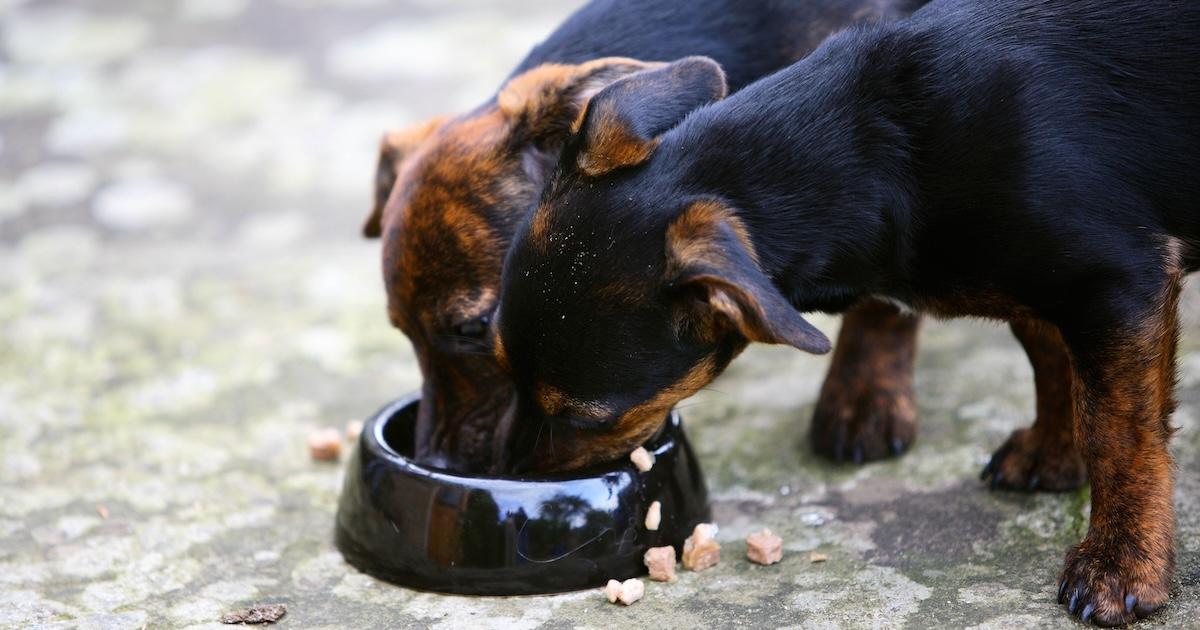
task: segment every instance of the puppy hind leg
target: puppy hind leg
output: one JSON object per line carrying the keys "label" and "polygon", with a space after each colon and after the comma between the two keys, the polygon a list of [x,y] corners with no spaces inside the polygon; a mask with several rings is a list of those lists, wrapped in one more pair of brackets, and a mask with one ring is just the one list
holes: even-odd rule
{"label": "puppy hind leg", "polygon": [[1086,468],[1074,441],[1074,403],[1072,393],[1073,378],[1070,355],[1057,327],[1047,322],[1031,318],[1021,318],[1010,321],[1010,328],[1023,347],[1033,368],[1036,392],[1036,416],[1033,426],[1016,430],[994,454],[980,476],[994,488],[1023,491],[1064,491],[1078,488],[1086,482]]}

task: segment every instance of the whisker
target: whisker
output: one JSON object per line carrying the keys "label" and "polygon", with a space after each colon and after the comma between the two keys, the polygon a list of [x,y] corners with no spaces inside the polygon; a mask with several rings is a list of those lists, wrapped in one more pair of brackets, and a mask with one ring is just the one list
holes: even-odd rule
{"label": "whisker", "polygon": [[483,340],[477,338],[461,336],[449,334],[438,335],[440,339],[446,341],[451,341],[468,345],[473,345],[482,348],[490,348],[490,344]]}
{"label": "whisker", "polygon": [[540,437],[543,429],[546,425],[546,421],[543,419],[539,425],[539,428],[536,436],[535,437],[535,441],[531,450],[535,452],[537,447],[540,442]]}
{"label": "whisker", "polygon": [[473,338],[446,334],[437,336],[438,342],[449,351],[459,354],[480,355],[491,355],[493,352],[493,348],[488,342]]}
{"label": "whisker", "polygon": [[454,350],[454,354],[466,355],[475,356],[494,356],[492,352],[481,350],[465,350],[456,348]]}

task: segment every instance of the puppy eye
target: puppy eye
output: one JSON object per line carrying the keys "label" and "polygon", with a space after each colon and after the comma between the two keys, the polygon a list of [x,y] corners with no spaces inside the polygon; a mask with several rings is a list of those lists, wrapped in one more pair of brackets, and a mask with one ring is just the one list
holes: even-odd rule
{"label": "puppy eye", "polygon": [[454,332],[456,336],[474,339],[481,339],[486,335],[490,321],[490,316],[485,315],[478,318],[459,323],[454,326]]}

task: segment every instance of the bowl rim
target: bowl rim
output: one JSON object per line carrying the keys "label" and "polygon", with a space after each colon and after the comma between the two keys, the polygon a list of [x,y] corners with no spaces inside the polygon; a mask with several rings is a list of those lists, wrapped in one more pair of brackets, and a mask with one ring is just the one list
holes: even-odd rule
{"label": "bowl rim", "polygon": [[[515,483],[526,487],[530,484],[561,484],[565,482],[593,481],[614,474],[637,469],[628,457],[594,465],[577,470],[539,475],[485,474],[475,475],[422,464],[394,450],[385,438],[384,429],[391,420],[407,407],[420,403],[422,396],[420,391],[414,391],[384,405],[370,417],[360,446],[375,456],[386,460],[410,476],[426,478],[444,483],[467,485],[491,484],[504,485]],[[676,409],[672,408],[661,428],[641,446],[651,453],[656,455],[679,445],[673,434],[682,429],[682,419]]]}

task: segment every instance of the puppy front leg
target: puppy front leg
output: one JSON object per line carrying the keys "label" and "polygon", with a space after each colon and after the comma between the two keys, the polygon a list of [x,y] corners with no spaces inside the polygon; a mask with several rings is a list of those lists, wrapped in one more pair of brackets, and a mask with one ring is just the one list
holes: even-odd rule
{"label": "puppy front leg", "polygon": [[1177,307],[1180,288],[1178,277],[1172,279],[1153,309],[1136,321],[1119,321],[1105,327],[1095,326],[1096,320],[1071,332],[1062,328],[1072,352],[1076,399],[1076,439],[1086,463],[1091,484],[1092,508],[1089,529],[1083,541],[1067,552],[1057,598],[1071,613],[1105,626],[1129,623],[1160,608],[1168,599],[1169,580],[1174,570],[1173,466],[1167,443],[1171,434],[1169,416],[1173,410],[1174,358],[1178,334]]}
{"label": "puppy front leg", "polygon": [[859,463],[902,454],[916,438],[917,414],[913,390],[913,363],[920,320],[917,316],[901,312],[896,306],[880,301],[872,300],[857,305],[844,315],[831,365],[816,405],[810,431],[811,444],[817,453],[838,462],[850,460]]}
{"label": "puppy front leg", "polygon": [[1025,350],[1034,372],[1036,392],[1036,416],[1032,427],[1016,430],[995,453],[980,476],[994,488],[1024,491],[1062,491],[1077,488],[1086,481],[1086,469],[1074,441],[1074,402],[1072,394],[1073,379],[1070,355],[1057,327],[1048,322],[1027,317],[1010,321],[1010,328]]}

